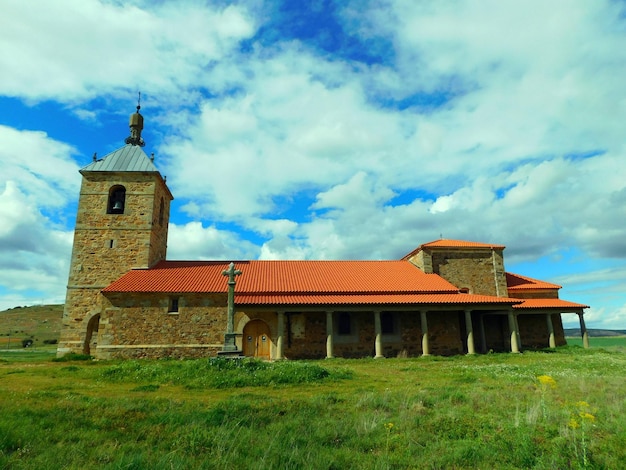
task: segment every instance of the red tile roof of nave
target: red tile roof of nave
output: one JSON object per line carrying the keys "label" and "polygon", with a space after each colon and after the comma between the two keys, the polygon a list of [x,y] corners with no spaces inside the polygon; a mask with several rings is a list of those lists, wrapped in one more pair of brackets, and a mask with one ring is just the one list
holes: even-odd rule
{"label": "red tile roof of nave", "polygon": [[468,241],[458,240],[441,239],[423,244],[418,247],[403,257],[402,259],[407,259],[414,255],[425,248],[478,248],[501,249],[505,249],[504,245]]}
{"label": "red tile roof of nave", "polygon": [[524,290],[533,290],[537,289],[541,290],[545,289],[556,290],[560,289],[562,286],[555,284],[516,274],[505,272],[506,276],[507,286],[509,291]]}
{"label": "red tile roof of nave", "polygon": [[[447,281],[435,274],[426,274],[410,263],[403,261],[236,261],[234,267],[242,271],[242,275],[237,277],[237,293],[263,294],[274,293],[314,294],[329,293],[355,294],[360,293],[457,293],[458,289]],[[104,289],[103,292],[195,292],[202,293],[227,291],[227,284],[222,272],[230,263],[219,261],[162,261],[152,268],[132,270]]]}
{"label": "red tile roof of nave", "polygon": [[582,304],[567,301],[560,299],[549,298],[547,299],[523,299],[523,303],[512,306],[516,309],[542,309],[567,310],[589,308],[589,306]]}
{"label": "red tile roof of nave", "polygon": [[335,295],[327,294],[237,294],[235,302],[239,305],[300,305],[305,306],[340,305],[442,305],[486,305],[501,304],[511,305],[522,301],[516,299],[457,293],[445,293],[443,294],[340,294]]}

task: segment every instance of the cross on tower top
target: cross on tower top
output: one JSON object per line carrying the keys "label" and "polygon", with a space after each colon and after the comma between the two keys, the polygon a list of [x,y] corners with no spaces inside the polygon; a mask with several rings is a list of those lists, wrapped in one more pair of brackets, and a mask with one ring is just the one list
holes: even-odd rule
{"label": "cross on tower top", "polygon": [[229,285],[234,285],[236,284],[235,277],[243,273],[239,270],[235,269],[235,266],[233,262],[231,262],[228,268],[222,272],[222,275],[227,276],[229,277],[228,282]]}

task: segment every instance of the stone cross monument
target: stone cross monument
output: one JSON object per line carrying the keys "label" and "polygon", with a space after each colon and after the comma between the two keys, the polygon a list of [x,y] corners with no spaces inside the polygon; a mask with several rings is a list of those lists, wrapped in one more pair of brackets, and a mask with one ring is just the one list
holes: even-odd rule
{"label": "stone cross monument", "polygon": [[223,354],[229,354],[238,355],[239,351],[237,348],[235,339],[236,335],[234,332],[234,293],[236,284],[235,277],[243,273],[239,270],[235,269],[235,265],[232,261],[228,268],[222,272],[222,275],[228,276],[228,292],[227,315],[227,330],[225,334],[225,338],[223,350],[220,352]]}

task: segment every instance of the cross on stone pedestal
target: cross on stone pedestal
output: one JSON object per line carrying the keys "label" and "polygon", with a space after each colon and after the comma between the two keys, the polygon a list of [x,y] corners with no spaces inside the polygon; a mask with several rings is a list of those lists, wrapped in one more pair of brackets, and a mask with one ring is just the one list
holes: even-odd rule
{"label": "cross on stone pedestal", "polygon": [[225,340],[223,350],[224,353],[239,353],[236,345],[234,329],[234,293],[236,282],[235,277],[243,273],[239,270],[235,269],[235,265],[232,261],[228,268],[222,272],[222,275],[228,276],[228,292],[227,315],[227,330],[225,334]]}

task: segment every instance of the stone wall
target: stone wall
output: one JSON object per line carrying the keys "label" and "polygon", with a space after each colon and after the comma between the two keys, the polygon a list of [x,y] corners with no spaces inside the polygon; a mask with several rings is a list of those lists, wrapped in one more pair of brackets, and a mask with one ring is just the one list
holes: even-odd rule
{"label": "stone wall", "polygon": [[559,297],[558,289],[554,289],[528,290],[519,290],[511,292],[510,295],[511,297],[519,299],[534,299],[551,298],[555,299]]}
{"label": "stone wall", "polygon": [[436,355],[449,355],[462,354],[464,351],[463,338],[461,328],[460,318],[461,312],[455,311],[451,312],[443,311],[438,312],[428,312],[427,317],[429,335],[430,353]]}
{"label": "stone wall", "polygon": [[[137,357],[196,357],[215,356],[222,349],[226,323],[226,294],[199,295],[187,294],[179,297],[179,313],[168,313],[169,296],[163,295],[157,296],[148,294],[119,296],[108,294],[112,301],[103,310],[99,331],[96,357],[103,359]],[[320,359],[326,357],[326,312],[293,313],[285,313],[284,354],[287,359]],[[430,351],[434,355],[466,354],[466,331],[463,311],[429,311],[427,315]],[[419,312],[394,312],[399,335],[382,335],[383,353],[384,357],[416,357],[422,355],[422,332]],[[354,334],[346,339],[334,332],[334,356],[346,358],[373,357],[375,352],[374,315],[371,311],[351,312],[353,318]],[[545,314],[521,314],[518,318],[523,349],[548,348],[548,333]],[[507,314],[482,314],[487,351],[505,352],[511,349]],[[238,349],[242,349],[242,334],[247,323],[258,318],[269,326],[272,358],[277,357],[277,313],[273,311],[238,308],[235,317]],[[557,345],[565,344],[560,315],[555,313],[552,317]],[[479,315],[473,314],[473,325],[476,350],[480,350],[482,332],[479,327]]]}
{"label": "stone wall", "polygon": [[[326,357],[326,312],[308,312],[306,313],[290,313],[291,321],[286,321],[285,340],[285,357],[292,359],[317,359]],[[388,357],[415,357],[422,355],[422,338],[421,321],[419,312],[393,312],[397,333],[382,336],[383,356]],[[352,312],[354,334],[344,338],[335,330],[333,340],[333,353],[335,357],[352,358],[375,357],[375,339],[374,314],[371,310],[361,312]],[[431,354],[448,355],[463,353],[463,346],[460,334],[459,312],[428,312],[428,320]],[[297,334],[292,330],[290,335],[288,323],[304,324],[304,335],[299,329]],[[334,312],[335,318],[340,312]]]}
{"label": "stone wall", "polygon": [[507,297],[506,282],[502,260],[502,256],[495,255],[495,273],[494,269],[494,251],[453,251],[443,252],[437,251],[432,254],[433,271],[459,288],[469,288],[469,293],[502,297]]}
{"label": "stone wall", "polygon": [[170,296],[163,294],[126,294],[107,294],[108,303],[101,316],[96,357],[102,359],[117,357],[187,357],[214,356],[223,347],[227,310],[226,306],[227,294],[187,294],[179,296],[179,312],[169,312]]}
{"label": "stone wall", "polygon": [[[549,335],[547,321],[547,314],[523,314],[517,315],[522,344],[522,349],[541,349],[549,347]],[[551,314],[550,318],[552,322],[555,335],[556,345],[561,346],[566,344],[560,314]]]}

